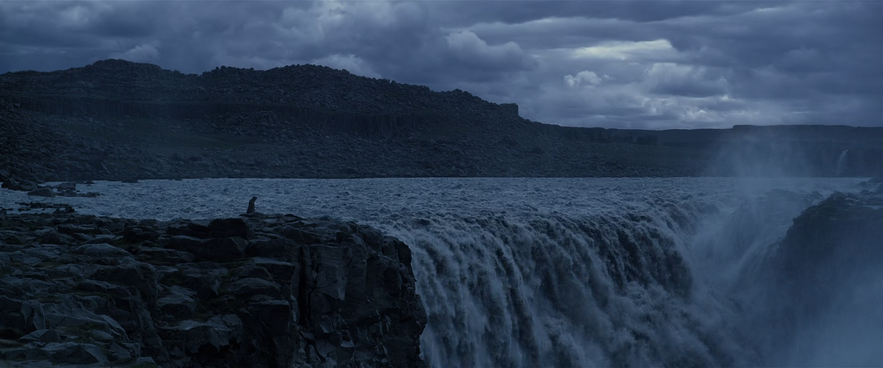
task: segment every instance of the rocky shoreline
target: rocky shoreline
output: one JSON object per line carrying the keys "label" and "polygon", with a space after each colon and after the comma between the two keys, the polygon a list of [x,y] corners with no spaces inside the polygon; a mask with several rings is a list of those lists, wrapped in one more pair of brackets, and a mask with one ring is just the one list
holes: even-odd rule
{"label": "rocky shoreline", "polygon": [[25,367],[62,365],[84,367],[219,367],[360,366],[421,367],[419,339],[427,317],[415,289],[409,246],[366,226],[326,218],[308,219],[290,215],[247,214],[234,218],[199,221],[181,220],[167,221],[120,219],[76,214],[69,206],[60,205],[51,213],[0,213],[0,360],[5,366]]}

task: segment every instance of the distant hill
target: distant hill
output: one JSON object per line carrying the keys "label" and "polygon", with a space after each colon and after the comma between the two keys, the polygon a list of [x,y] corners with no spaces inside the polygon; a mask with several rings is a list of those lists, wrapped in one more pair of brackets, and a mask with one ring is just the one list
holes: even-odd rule
{"label": "distant hill", "polygon": [[738,127],[726,130],[676,130],[654,131],[561,127],[520,118],[516,104],[493,104],[464,91],[435,92],[426,87],[357,76],[346,71],[311,65],[294,65],[262,71],[223,67],[197,75],[165,70],[156,65],[104,59],[84,67],[52,72],[15,72],[0,75],[0,181],[20,182],[58,180],[216,177],[597,176],[789,175],[872,176],[883,171],[883,129],[823,126]]}

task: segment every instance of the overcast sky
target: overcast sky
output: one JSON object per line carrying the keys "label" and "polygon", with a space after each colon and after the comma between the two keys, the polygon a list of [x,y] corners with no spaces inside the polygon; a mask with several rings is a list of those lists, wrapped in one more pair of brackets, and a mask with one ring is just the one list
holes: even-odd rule
{"label": "overcast sky", "polygon": [[265,69],[292,64],[311,63],[346,69],[355,74],[429,86],[436,91],[462,89],[494,102],[516,102],[524,118],[560,125],[658,129],[677,128],[725,128],[737,124],[839,124],[883,127],[883,0],[853,1],[509,1],[72,1],[0,1],[0,72],[27,70],[49,71],[83,66],[100,59],[115,58],[152,63],[189,73],[200,73],[221,65]]}

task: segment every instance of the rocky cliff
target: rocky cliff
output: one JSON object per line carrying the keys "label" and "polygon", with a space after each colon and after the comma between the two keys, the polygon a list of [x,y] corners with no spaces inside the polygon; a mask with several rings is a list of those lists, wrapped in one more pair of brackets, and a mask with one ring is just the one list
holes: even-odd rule
{"label": "rocky cliff", "polygon": [[[749,266],[743,278],[750,281],[740,285],[736,295],[747,296],[738,307],[746,322],[742,328],[745,336],[754,336],[752,341],[764,357],[764,361],[773,366],[842,365],[870,365],[879,360],[879,351],[874,344],[866,345],[869,341],[876,341],[879,330],[881,294],[881,265],[883,261],[883,187],[878,180],[865,183],[867,189],[857,194],[835,193],[805,210],[794,219],[784,238],[770,246],[771,252]],[[761,336],[756,335],[758,330],[766,332]]]}
{"label": "rocky cliff", "polygon": [[219,177],[279,177],[318,178],[462,176],[554,176],[558,177],[739,175],[870,176],[883,172],[883,128],[815,127],[738,127],[730,130],[656,131],[563,127],[539,123],[519,117],[517,105],[490,103],[464,91],[435,92],[426,87],[352,75],[346,71],[311,65],[296,65],[262,71],[223,67],[197,75],[165,70],[155,65],[104,59],[84,67],[52,72],[17,72],[0,75],[0,161],[0,179],[9,187],[28,189],[37,181]]}
{"label": "rocky cliff", "polygon": [[[137,114],[172,114],[176,112],[192,117],[201,117],[200,113],[215,108],[223,109],[230,105],[235,110],[273,106],[292,117],[313,112],[348,112],[380,116],[426,116],[435,115],[455,117],[480,122],[490,122],[493,117],[518,119],[517,106],[510,104],[499,105],[485,101],[464,91],[434,92],[424,86],[397,83],[393,81],[355,76],[346,71],[311,65],[294,65],[262,71],[223,67],[197,75],[165,70],[155,65],[115,60],[103,60],[84,67],[49,73],[29,72],[7,73],[0,80],[0,90],[12,97],[14,102],[23,102],[26,109],[31,107],[62,113],[88,113],[102,115],[121,115],[129,112]],[[176,106],[205,106],[200,112],[176,111]],[[55,96],[59,98],[51,100],[35,98],[42,96]]]}
{"label": "rocky cliff", "polygon": [[779,246],[776,258],[778,269],[775,280],[782,284],[788,295],[793,298],[790,313],[800,318],[817,313],[836,301],[835,296],[841,291],[842,285],[855,285],[857,279],[870,277],[883,261],[883,185],[873,184],[870,189],[860,194],[835,193],[815,206],[809,208],[796,218]]}
{"label": "rocky cliff", "polygon": [[220,116],[260,113],[273,114],[273,119],[338,133],[353,133],[364,136],[402,134],[417,127],[438,124],[469,125],[495,124],[521,120],[514,104],[493,104],[460,90],[441,93],[431,91],[425,86],[402,84],[392,81],[355,76],[346,71],[311,65],[296,65],[262,71],[223,67],[197,75],[164,70],[155,65],[115,60],[102,60],[88,66],[50,73],[23,72],[6,74],[0,80],[0,95],[26,110],[58,115],[110,118],[137,117],[212,120]]}
{"label": "rocky cliff", "polygon": [[130,220],[78,215],[61,205],[53,214],[0,214],[0,361],[7,366],[24,367],[62,365],[89,366],[235,367],[356,366],[421,367],[419,339],[427,318],[416,292],[408,246],[369,227],[324,218],[306,219],[291,215],[277,216],[255,214],[209,221],[178,221]]}

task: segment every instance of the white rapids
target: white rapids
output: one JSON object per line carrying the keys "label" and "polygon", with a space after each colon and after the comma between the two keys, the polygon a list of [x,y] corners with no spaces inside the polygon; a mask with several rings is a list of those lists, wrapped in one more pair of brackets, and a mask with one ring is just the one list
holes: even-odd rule
{"label": "white rapids", "polygon": [[[328,216],[372,225],[412,246],[413,268],[429,321],[420,341],[424,360],[432,367],[641,366],[756,366],[771,362],[769,347],[756,346],[765,331],[744,329],[740,313],[750,306],[735,292],[737,284],[764,282],[742,272],[746,265],[755,265],[771,245],[783,236],[794,218],[805,208],[835,191],[856,192],[862,179],[635,178],[623,179],[506,178],[305,180],[299,179],[241,179],[147,180],[136,183],[100,182],[77,189],[102,193],[96,198],[39,198],[41,202],[70,203],[79,213],[132,218],[212,218],[243,214],[251,197],[256,196],[258,213],[292,213],[303,217]],[[38,198],[4,190],[0,194],[0,207],[13,209]],[[768,194],[777,188],[789,192],[770,205]]]}

